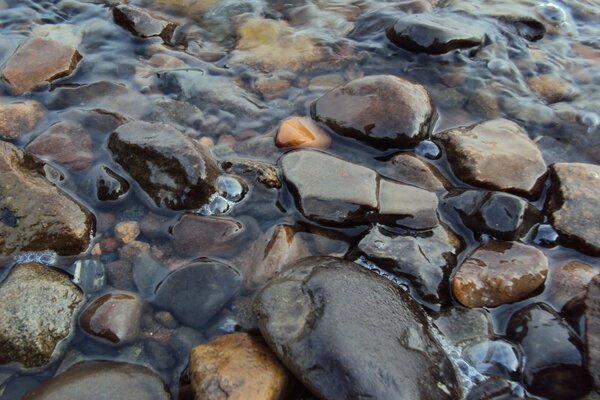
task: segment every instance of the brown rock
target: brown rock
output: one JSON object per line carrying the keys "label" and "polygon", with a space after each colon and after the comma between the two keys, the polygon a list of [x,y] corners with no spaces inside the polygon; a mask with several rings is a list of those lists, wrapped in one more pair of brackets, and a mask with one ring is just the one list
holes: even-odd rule
{"label": "brown rock", "polygon": [[236,333],[219,337],[208,343],[197,346],[192,351],[190,357],[190,371],[193,390],[197,400],[243,400],[272,400],[283,399],[290,387],[291,380],[290,375],[260,337],[251,336],[245,333]]}
{"label": "brown rock", "polygon": [[548,291],[559,307],[563,306],[570,302],[575,301],[579,303],[583,302],[587,289],[589,283],[598,272],[590,265],[577,260],[573,260],[558,267],[554,272],[552,276],[552,282]]}
{"label": "brown rock", "polygon": [[431,192],[441,193],[446,192],[445,185],[450,185],[437,169],[417,155],[413,153],[399,153],[393,157],[388,164],[386,172],[389,177],[407,184],[416,186]]}
{"label": "brown rock", "polygon": [[596,256],[600,255],[600,166],[591,164],[577,163],[556,163],[551,166],[550,170],[552,183],[546,205],[553,226],[559,233],[562,241],[567,245],[576,247],[583,251]]}
{"label": "brown rock", "polygon": [[81,125],[75,122],[65,121],[53,125],[29,144],[26,149],[29,152],[36,155],[45,160],[54,161],[77,170],[84,170],[91,166],[93,158],[91,137]]}
{"label": "brown rock", "polygon": [[331,139],[317,124],[307,117],[292,117],[283,121],[280,126],[275,139],[276,145],[281,148],[326,148],[331,144]]}
{"label": "brown rock", "polygon": [[533,247],[514,242],[495,241],[484,244],[474,251],[457,270],[452,283],[453,292],[458,301],[468,307],[492,307],[517,301],[527,297],[537,290],[545,281],[548,271],[548,261],[541,251]]}
{"label": "brown rock", "polygon": [[237,244],[236,240],[243,236],[244,229],[241,223],[232,218],[228,217],[204,216],[192,214],[184,214],[178,222],[173,226],[172,233],[173,244],[178,254],[186,256],[214,256],[227,251]]}
{"label": "brown rock", "polygon": [[137,256],[144,252],[150,252],[151,248],[150,244],[144,242],[135,240],[131,242],[124,245],[119,251],[119,259],[124,261],[133,262]]}
{"label": "brown rock", "polygon": [[600,390],[600,275],[596,275],[589,284],[585,301],[586,308],[585,315],[586,326],[585,341],[586,362],[588,370],[592,376],[596,390]]}
{"label": "brown rock", "polygon": [[241,176],[252,175],[256,175],[256,181],[269,189],[277,189],[281,188],[281,182],[279,178],[277,168],[273,165],[260,161],[248,159],[239,159],[235,160],[225,161],[222,165],[225,172],[237,174]]}
{"label": "brown rock", "polygon": [[47,111],[42,104],[34,100],[28,100],[26,101],[0,105],[0,137],[7,139],[16,139],[25,134],[33,130],[36,126],[46,115]]}
{"label": "brown rock", "polygon": [[134,287],[133,274],[133,265],[131,262],[123,260],[119,260],[106,264],[105,266],[108,280],[111,285],[117,289],[124,290],[128,290]]}
{"label": "brown rock", "polygon": [[531,90],[535,92],[544,99],[547,103],[556,103],[565,100],[570,100],[573,96],[573,90],[568,82],[559,76],[555,75],[542,75],[530,78],[527,82]]}
{"label": "brown rock", "polygon": [[125,244],[130,243],[136,240],[140,233],[140,226],[138,222],[134,221],[125,221],[118,223],[115,227],[115,234],[118,239]]}
{"label": "brown rock", "polygon": [[170,41],[177,26],[176,24],[154,16],[139,8],[127,5],[119,5],[113,8],[113,17],[115,22],[135,35],[143,38],[154,37],[161,37],[166,43]]}
{"label": "brown rock", "polygon": [[539,150],[534,142],[530,140],[525,131],[518,125],[506,119],[495,119],[472,125],[468,127],[452,129],[441,133],[437,137],[445,147],[448,159],[455,174],[461,179],[467,183],[495,190],[505,191],[531,198],[536,197],[540,190],[546,173],[546,165]]}
{"label": "brown rock", "polygon": [[32,90],[46,82],[51,82],[59,78],[70,75],[77,66],[82,57],[76,49],[72,47],[66,46],[56,41],[38,37],[29,40],[19,47],[7,62],[2,72],[2,74],[12,87],[14,92],[18,95]]}

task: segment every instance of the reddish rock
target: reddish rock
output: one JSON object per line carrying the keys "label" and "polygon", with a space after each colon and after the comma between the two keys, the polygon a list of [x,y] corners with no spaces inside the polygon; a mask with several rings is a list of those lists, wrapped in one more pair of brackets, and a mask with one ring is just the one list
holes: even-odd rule
{"label": "reddish rock", "polygon": [[36,155],[45,160],[54,161],[77,170],[85,170],[91,166],[93,158],[93,153],[91,137],[81,125],[75,122],[65,121],[53,125],[29,144],[26,149],[29,152]]}
{"label": "reddish rock", "polygon": [[47,111],[42,104],[34,100],[28,100],[26,101],[0,105],[0,138],[11,139],[17,139],[23,135],[32,131],[46,115]]}

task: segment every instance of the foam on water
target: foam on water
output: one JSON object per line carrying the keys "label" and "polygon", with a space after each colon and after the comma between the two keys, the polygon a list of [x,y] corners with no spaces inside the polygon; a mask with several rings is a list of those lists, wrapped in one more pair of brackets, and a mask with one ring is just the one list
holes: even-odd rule
{"label": "foam on water", "polygon": [[21,264],[35,262],[41,264],[52,266],[56,264],[57,260],[57,254],[52,251],[43,251],[39,252],[22,252],[17,254],[13,256],[14,263]]}

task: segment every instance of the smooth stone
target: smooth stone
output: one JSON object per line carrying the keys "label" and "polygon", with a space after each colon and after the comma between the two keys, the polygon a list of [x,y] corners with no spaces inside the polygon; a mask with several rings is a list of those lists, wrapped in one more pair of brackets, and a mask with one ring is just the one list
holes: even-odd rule
{"label": "smooth stone", "polygon": [[465,360],[478,371],[485,375],[503,377],[509,379],[518,379],[519,374],[522,361],[519,351],[514,345],[504,340],[485,340],[478,343],[471,344],[462,351],[462,355]]}
{"label": "smooth stone", "polygon": [[532,295],[538,288],[544,284],[548,271],[548,261],[545,255],[537,248],[515,242],[493,241],[479,246],[460,266],[455,273],[452,283],[453,294],[459,302],[468,307],[495,307],[499,305],[518,301]]}
{"label": "smooth stone", "polygon": [[380,226],[375,226],[367,235],[362,238],[357,247],[359,252],[371,261],[395,275],[407,277],[423,300],[433,303],[447,303],[449,299],[449,277],[452,270],[456,265],[456,257],[462,246],[459,238],[452,232],[440,225],[432,230],[423,232],[406,231],[398,233],[387,230]]}
{"label": "smooth stone", "polygon": [[523,369],[523,382],[530,393],[553,400],[578,398],[588,393],[592,385],[592,380],[585,369],[582,351],[583,345],[580,338],[572,328],[562,320],[560,316],[548,306],[542,303],[533,303],[519,310],[513,314],[507,326],[506,337],[520,347],[523,353],[524,364]]}
{"label": "smooth stone", "polygon": [[244,237],[245,230],[241,222],[227,216],[205,216],[194,214],[184,214],[172,228],[172,242],[174,247],[178,254],[185,256],[219,256],[235,248]]}
{"label": "smooth stone", "polygon": [[430,192],[441,193],[446,192],[445,186],[449,184],[437,169],[417,155],[413,153],[399,153],[391,158],[386,168],[385,172],[388,177],[406,184],[412,185],[421,188]]}
{"label": "smooth stone", "polygon": [[150,298],[155,293],[156,289],[161,282],[169,273],[169,271],[165,265],[158,261],[150,254],[149,249],[141,252],[134,258],[132,270],[132,279],[141,296],[146,299]]}
{"label": "smooth stone", "polygon": [[152,366],[161,371],[167,371],[175,365],[177,361],[175,357],[171,352],[170,349],[168,349],[156,340],[152,339],[147,339],[143,341],[144,353],[149,359]]}
{"label": "smooth stone", "polygon": [[482,45],[486,32],[485,27],[475,20],[457,14],[445,13],[420,13],[418,14],[408,14],[401,17],[386,32],[387,36],[393,43],[402,48],[414,52],[438,55],[459,49],[468,49]]}
{"label": "smooth stone", "polygon": [[27,101],[9,103],[0,105],[0,138],[9,140],[18,139],[22,136],[32,131],[47,115],[47,110],[42,104],[34,100],[25,100]]}
{"label": "smooth stone", "polygon": [[561,101],[568,101],[572,99],[574,95],[574,90],[567,81],[557,75],[539,75],[529,79],[527,83],[531,90],[536,93],[548,103],[557,103]]}
{"label": "smooth stone", "polygon": [[600,390],[600,275],[596,275],[589,284],[585,300],[585,352],[586,366],[588,371],[591,375],[594,382],[594,386],[597,391]]}
{"label": "smooth stone", "polygon": [[327,133],[308,117],[290,117],[282,122],[277,132],[275,139],[275,143],[278,147],[283,148],[328,148],[332,140]]}
{"label": "smooth stone", "polygon": [[20,368],[29,369],[38,369],[45,366],[62,351],[67,344],[76,314],[85,297],[80,289],[70,281],[69,276],[57,270],[35,263],[16,265],[0,286],[0,341],[0,364],[17,363]]}
{"label": "smooth stone", "polygon": [[557,163],[550,166],[551,184],[545,208],[550,215],[552,226],[560,233],[560,240],[567,245],[575,247],[585,252],[596,256],[600,255],[600,166],[591,164],[577,163]]}
{"label": "smooth stone", "polygon": [[37,156],[46,161],[53,161],[76,170],[85,170],[91,166],[93,159],[93,150],[91,137],[87,131],[78,123],[70,121],[62,121],[53,125],[27,145],[26,151]]}
{"label": "smooth stone", "polygon": [[185,136],[174,128],[164,124],[135,121],[118,127],[110,136],[109,147],[115,160],[131,175],[157,206],[177,210],[199,208],[206,204],[208,200],[216,191],[216,180],[219,174],[218,165],[208,149],[197,142]]}
{"label": "smooth stone", "polygon": [[225,264],[208,259],[201,259],[172,272],[163,279],[155,290],[155,294],[152,301],[157,307],[171,312],[181,323],[197,329],[204,327],[205,323],[219,311],[240,289],[242,282],[242,278],[237,270]]}
{"label": "smooth stone", "polygon": [[136,221],[123,221],[116,224],[114,228],[115,237],[119,239],[121,242],[126,244],[135,241],[141,232],[139,223]]}
{"label": "smooth stone", "polygon": [[120,362],[106,361],[85,361],[77,364],[48,381],[43,383],[25,394],[22,400],[58,400],[88,398],[92,393],[94,400],[113,400],[117,399],[138,400],[171,400],[172,398],[167,387],[158,374],[148,368],[138,365]]}
{"label": "smooth stone", "polygon": [[91,179],[95,180],[95,197],[100,201],[115,201],[124,197],[128,192],[130,187],[129,182],[106,165],[100,165],[92,172]]}
{"label": "smooth stone", "polygon": [[492,337],[494,333],[490,314],[485,309],[478,309],[450,307],[433,316],[433,324],[440,332],[444,338],[450,345],[457,346],[463,346],[467,344],[488,339]]}
{"label": "smooth stone", "polygon": [[438,202],[438,198],[435,193],[413,186],[401,184],[387,179],[379,178],[378,201],[378,211],[376,219],[384,221],[390,221],[397,225],[419,230],[432,228],[438,225],[438,218],[437,214]]}
{"label": "smooth stone", "polygon": [[467,127],[451,129],[435,135],[446,149],[447,156],[453,171],[457,177],[470,184],[494,190],[504,191],[534,199],[540,192],[546,173],[546,165],[537,146],[520,126],[506,119],[495,119],[486,121]]}
{"label": "smooth stone", "polygon": [[106,264],[105,268],[106,270],[108,283],[117,289],[124,290],[128,290],[134,288],[133,273],[133,264],[130,262],[121,260],[117,260]]}
{"label": "smooth stone", "polygon": [[139,8],[128,5],[118,5],[113,8],[113,17],[116,23],[133,34],[143,38],[156,37],[160,37],[166,42],[170,42],[173,36],[174,32],[178,25],[155,16]]}
{"label": "smooth stone", "polygon": [[579,308],[583,305],[588,286],[592,279],[598,272],[595,268],[588,264],[577,260],[572,260],[555,268],[552,275],[552,280],[549,286],[548,292],[552,298],[552,303],[556,305],[559,309],[563,306],[570,309]]}
{"label": "smooth stone", "polygon": [[195,347],[190,354],[190,377],[196,400],[220,400],[225,399],[236,400],[275,400],[287,398],[291,385],[291,378],[289,373],[260,337],[252,336],[246,333],[235,333],[228,335],[220,336],[207,343]]}
{"label": "smooth stone", "polygon": [[429,137],[437,116],[434,104],[427,90],[422,86],[392,75],[374,75],[353,80],[328,92],[311,105],[311,117],[317,121],[324,123],[340,135],[353,137],[380,147],[410,147]]}
{"label": "smooth stone", "polygon": [[41,251],[52,250],[61,255],[77,255],[88,248],[96,220],[93,215],[61,190],[48,181],[39,171],[43,171],[45,164],[9,143],[0,141],[0,208],[2,212],[0,222],[0,253],[7,255],[17,251]]}
{"label": "smooth stone", "polygon": [[254,306],[260,329],[267,342],[287,368],[318,397],[323,399],[364,398],[391,399],[460,399],[461,392],[453,365],[430,331],[430,326],[423,312],[413,299],[392,282],[351,262],[331,257],[310,257],[302,260],[275,278],[256,295]]}
{"label": "smooth stone", "polygon": [[76,48],[64,45],[61,43],[53,40],[37,37],[28,40],[18,48],[6,63],[2,71],[2,75],[8,82],[17,96],[30,91],[47,82],[51,82],[62,77],[68,76],[74,71],[82,57]]}

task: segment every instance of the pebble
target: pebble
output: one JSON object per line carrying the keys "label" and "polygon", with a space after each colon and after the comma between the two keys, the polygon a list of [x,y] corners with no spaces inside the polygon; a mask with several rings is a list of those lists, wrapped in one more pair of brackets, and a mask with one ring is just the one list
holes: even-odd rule
{"label": "pebble", "polygon": [[276,145],[281,148],[326,148],[331,144],[331,139],[327,133],[308,117],[290,117],[282,122],[278,130],[275,140]]}
{"label": "pebble", "polygon": [[125,244],[130,243],[137,239],[140,233],[140,227],[138,221],[123,221],[125,222],[120,222],[115,226],[114,231],[116,236],[121,242]]}
{"label": "pebble", "polygon": [[242,223],[228,216],[204,216],[192,214],[184,214],[176,224],[172,227],[172,242],[174,247],[178,254],[185,256],[215,256],[226,254],[228,250],[234,250],[243,238],[246,232]]}

